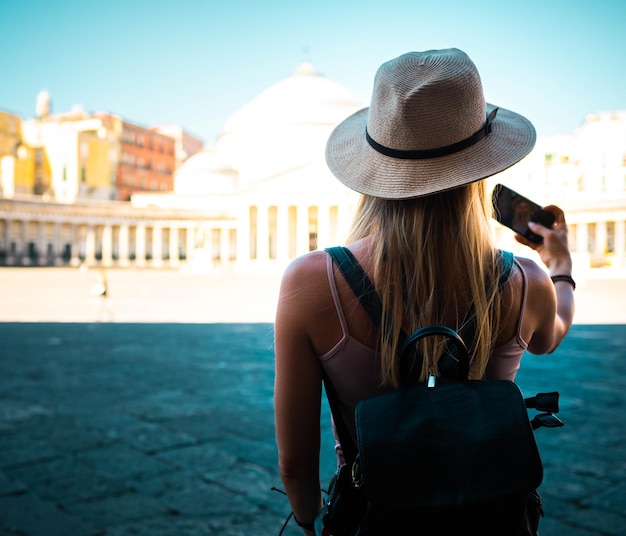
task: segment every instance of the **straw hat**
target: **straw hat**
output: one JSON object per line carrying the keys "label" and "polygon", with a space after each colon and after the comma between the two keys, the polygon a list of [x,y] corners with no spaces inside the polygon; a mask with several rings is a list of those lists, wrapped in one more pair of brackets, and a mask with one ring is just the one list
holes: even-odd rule
{"label": "straw hat", "polygon": [[491,176],[515,164],[532,150],[536,137],[535,129],[526,118],[511,111],[485,103],[479,72],[465,52],[455,49],[408,53],[383,64],[376,74],[370,107],[356,112],[336,127],[329,137],[326,148],[326,161],[333,174],[352,190],[371,196],[392,199],[414,198],[458,187]]}

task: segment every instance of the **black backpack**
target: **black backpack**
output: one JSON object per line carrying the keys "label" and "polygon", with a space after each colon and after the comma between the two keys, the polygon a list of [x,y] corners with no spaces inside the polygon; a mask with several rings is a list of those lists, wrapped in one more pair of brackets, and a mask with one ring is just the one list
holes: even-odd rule
{"label": "black backpack", "polygon": [[[404,380],[399,388],[359,401],[355,413],[358,445],[354,445],[338,409],[337,395],[328,377],[324,374],[325,388],[346,461],[331,480],[325,505],[315,522],[316,533],[329,536],[478,533],[484,535],[535,535],[543,510],[537,490],[543,479],[543,469],[533,430],[541,426],[555,427],[563,424],[554,414],[558,409],[558,393],[544,393],[525,400],[514,382],[468,380],[469,356],[465,342],[471,334],[471,326],[461,334],[445,326],[428,326],[405,336],[400,354],[400,375]],[[368,276],[347,248],[338,247],[326,249],[375,323],[380,326],[380,301]],[[430,336],[445,336],[450,343],[439,362],[439,376],[426,383],[412,383],[405,377],[416,354],[414,350],[417,341]],[[507,279],[513,264],[513,255],[502,251],[500,288]],[[543,411],[530,421],[527,408]]]}

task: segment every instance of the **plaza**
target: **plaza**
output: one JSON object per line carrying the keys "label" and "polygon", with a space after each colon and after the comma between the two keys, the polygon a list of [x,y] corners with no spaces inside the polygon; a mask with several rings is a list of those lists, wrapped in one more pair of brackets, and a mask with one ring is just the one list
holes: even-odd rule
{"label": "plaza", "polygon": [[[7,536],[120,536],[277,535],[290,510],[285,497],[271,488],[280,488],[273,425],[273,314],[279,282],[278,276],[220,277],[166,270],[109,270],[111,318],[97,318],[99,304],[90,291],[96,271],[64,268],[0,269],[0,376],[0,535]],[[546,513],[541,522],[541,534],[570,536],[619,535],[626,533],[626,456],[623,414],[626,409],[626,361],[622,358],[626,337],[624,306],[624,281],[598,278],[580,281],[577,321],[561,347],[552,356],[525,355],[517,381],[527,397],[542,391],[560,391],[562,428],[535,432],[544,463],[544,480],[540,489]],[[329,476],[334,470],[328,408],[324,404],[322,472]],[[301,534],[292,521],[284,534]]]}

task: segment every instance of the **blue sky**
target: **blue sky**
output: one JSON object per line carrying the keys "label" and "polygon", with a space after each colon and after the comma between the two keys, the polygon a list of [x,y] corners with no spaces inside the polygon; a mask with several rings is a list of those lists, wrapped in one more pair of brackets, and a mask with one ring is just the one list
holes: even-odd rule
{"label": "blue sky", "polygon": [[163,123],[179,123],[211,146],[226,118],[269,86],[289,76],[306,57],[320,73],[350,89],[365,107],[368,103],[375,71],[381,63],[408,51],[453,47],[464,49],[479,67],[487,100],[523,114],[533,121],[540,135],[568,133],[581,124],[588,113],[626,109],[626,2],[597,0],[575,2],[560,0],[495,1],[395,0],[379,1],[303,0],[221,0],[181,0],[177,1],[111,0],[107,2],[0,0],[0,108],[28,118],[34,116],[36,93],[45,88],[51,93],[53,112],[67,111],[76,103],[90,111],[105,110],[145,126]]}

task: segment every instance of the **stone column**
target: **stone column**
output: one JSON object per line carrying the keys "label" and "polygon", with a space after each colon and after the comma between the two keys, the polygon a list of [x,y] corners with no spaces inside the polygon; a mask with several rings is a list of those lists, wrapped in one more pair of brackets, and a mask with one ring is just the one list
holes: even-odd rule
{"label": "stone column", "polygon": [[27,217],[22,221],[21,238],[18,244],[18,258],[20,258],[20,264],[25,265],[30,265],[31,263],[28,253],[28,229],[30,221]]}
{"label": "stone column", "polygon": [[119,254],[118,258],[118,262],[120,266],[128,266],[129,262],[129,228],[128,224],[121,224],[120,226],[118,238],[118,250]]}
{"label": "stone column", "polygon": [[195,227],[190,226],[186,228],[186,260],[188,264],[193,261],[195,246]]}
{"label": "stone column", "polygon": [[246,203],[242,203],[241,209],[239,213],[237,233],[237,264],[240,268],[248,265],[250,261],[250,206]]}
{"label": "stone column", "polygon": [[276,218],[277,220],[277,237],[276,252],[278,261],[284,261],[288,259],[289,241],[289,221],[288,206],[284,205],[278,205]]}
{"label": "stone column", "polygon": [[156,267],[162,266],[163,262],[162,232],[162,227],[154,224],[152,232],[152,265]]}
{"label": "stone column", "polygon": [[578,264],[578,268],[582,270],[590,269],[592,255],[590,251],[588,222],[582,221],[577,224],[576,242],[577,244],[577,256],[579,260]]}
{"label": "stone column", "polygon": [[309,252],[309,221],[308,206],[304,205],[298,205],[297,210],[296,249],[296,256],[299,256]]}
{"label": "stone column", "polygon": [[5,241],[6,261],[5,261],[7,265],[11,265],[15,264],[15,258],[11,250],[12,230],[13,220],[7,217],[5,221]]}
{"label": "stone column", "polygon": [[588,226],[586,222],[582,222],[577,224],[577,236],[576,238],[577,244],[576,248],[578,253],[587,255],[589,254],[588,247]]}
{"label": "stone column", "polygon": [[339,236],[339,208],[337,205],[333,205],[328,208],[328,238],[330,246],[335,246],[340,243]]}
{"label": "stone column", "polygon": [[607,226],[605,221],[598,221],[596,224],[596,236],[595,249],[594,253],[598,256],[603,258],[606,257],[607,241]]}
{"label": "stone column", "polygon": [[71,223],[70,232],[70,242],[71,252],[70,265],[75,267],[80,265],[80,259],[79,255],[80,251],[80,243],[78,229],[78,223]]}
{"label": "stone column", "polygon": [[135,261],[137,266],[145,266],[146,262],[146,231],[145,224],[141,223],[136,226],[135,241],[136,239],[135,248]]}
{"label": "stone column", "polygon": [[41,220],[37,222],[37,238],[36,242],[37,252],[37,265],[42,266],[47,265],[47,250],[45,236],[45,222]]}
{"label": "stone column", "polygon": [[619,221],[619,220],[615,222],[615,261],[614,265],[618,268],[622,268],[626,266],[625,252],[626,246],[626,221],[623,220]]}
{"label": "stone column", "polygon": [[112,226],[109,224],[105,224],[103,228],[102,241],[102,261],[101,261],[104,266],[112,266],[112,254],[113,250],[112,245],[113,240],[112,233]]}
{"label": "stone column", "polygon": [[267,261],[269,258],[269,229],[268,206],[264,205],[259,205],[257,211],[257,261],[262,263]]}
{"label": "stone column", "polygon": [[63,251],[61,221],[54,221],[54,231],[53,254],[53,263],[58,266],[63,264],[63,258],[62,260]]}
{"label": "stone column", "polygon": [[326,205],[318,206],[317,238],[317,249],[323,249],[328,246],[331,246],[330,231],[330,207]]}
{"label": "stone column", "polygon": [[348,232],[351,224],[350,217],[350,211],[343,205],[339,205],[337,208],[337,242],[342,244],[346,241]]}
{"label": "stone column", "polygon": [[174,267],[179,266],[179,228],[176,226],[171,226],[169,230],[169,264]]}
{"label": "stone column", "polygon": [[95,249],[96,245],[95,236],[95,229],[93,224],[89,223],[87,227],[86,239],[85,252],[85,261],[88,266],[95,265]]}
{"label": "stone column", "polygon": [[229,230],[226,226],[220,229],[220,262],[223,268],[229,265],[230,250],[230,235]]}

